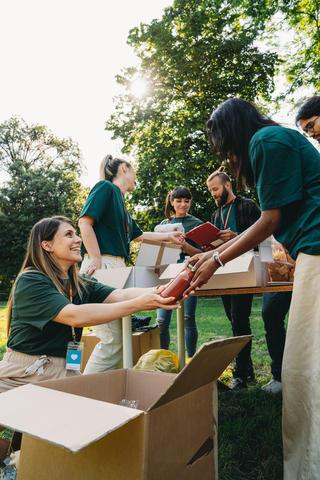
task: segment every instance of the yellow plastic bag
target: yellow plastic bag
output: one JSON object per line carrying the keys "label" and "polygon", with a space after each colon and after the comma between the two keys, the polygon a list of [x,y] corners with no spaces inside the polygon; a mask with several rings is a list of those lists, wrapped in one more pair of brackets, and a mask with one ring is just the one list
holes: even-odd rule
{"label": "yellow plastic bag", "polygon": [[160,349],[153,349],[146,353],[141,356],[137,363],[133,368],[139,370],[157,371],[169,373],[178,373],[178,358],[176,354],[168,350]]}

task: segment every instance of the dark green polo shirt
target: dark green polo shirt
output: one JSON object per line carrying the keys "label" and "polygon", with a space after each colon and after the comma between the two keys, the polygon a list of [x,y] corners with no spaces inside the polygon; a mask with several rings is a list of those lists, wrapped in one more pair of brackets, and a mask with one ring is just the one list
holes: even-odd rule
{"label": "dark green polo shirt", "polygon": [[314,255],[320,255],[320,155],[313,145],[297,131],[279,126],[271,126],[260,129],[252,138],[249,145],[249,153],[259,200],[262,211],[276,208],[281,210],[281,225],[279,231],[275,233],[275,238],[286,247],[292,257],[296,258],[299,252]]}
{"label": "dark green polo shirt", "polygon": [[234,202],[231,204],[229,204],[222,207],[222,212],[223,220],[222,222],[221,211],[220,207],[219,209],[219,213],[216,222],[215,226],[221,230],[224,230],[229,229],[233,232],[238,233],[237,231],[236,212]]}
{"label": "dark green polo shirt", "polygon": [[129,257],[130,241],[142,235],[142,231],[126,209],[121,191],[116,185],[109,181],[101,180],[92,189],[80,214],[80,217],[89,216],[94,219],[94,223],[93,228],[96,235],[101,254],[106,254],[128,258]]}
{"label": "dark green polo shirt", "polygon": [[[197,226],[201,225],[203,222],[199,219],[189,214],[184,217],[176,218],[175,217],[170,220],[168,219],[163,220],[160,224],[177,223],[182,223],[183,226],[186,233],[191,230]],[[180,257],[178,263],[183,263],[185,260],[186,254],[183,252],[181,252]],[[186,239],[186,241],[196,248],[201,248],[189,239]]]}
{"label": "dark green polo shirt", "polygon": [[[7,346],[18,352],[34,355],[44,355],[60,357],[65,357],[66,353],[67,343],[72,340],[72,331],[70,326],[52,321],[71,300],[59,292],[47,276],[39,272],[25,272],[17,279],[14,294],[11,321],[11,330]],[[73,303],[77,305],[88,303],[102,303],[114,289],[98,282],[90,277],[87,282],[81,299],[77,293],[73,299]],[[81,339],[82,328],[76,328],[77,341]]]}

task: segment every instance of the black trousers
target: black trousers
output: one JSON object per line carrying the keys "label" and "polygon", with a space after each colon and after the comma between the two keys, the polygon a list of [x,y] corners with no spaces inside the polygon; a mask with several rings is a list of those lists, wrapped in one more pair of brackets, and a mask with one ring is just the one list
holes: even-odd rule
{"label": "black trousers", "polygon": [[285,325],[285,317],[289,310],[292,296],[292,292],[278,292],[274,293],[266,293],[263,295],[262,316],[264,323],[267,347],[271,358],[271,370],[273,378],[278,381],[281,381],[281,375],[282,361],[285,343],[286,334]]}
{"label": "black trousers", "polygon": [[[253,296],[252,294],[243,294],[239,295],[227,295],[221,297],[224,307],[225,312],[230,322],[231,322],[232,330],[234,336],[247,335],[251,335],[250,318]],[[233,373],[234,378],[240,378],[246,382],[248,376],[253,376],[253,367],[251,357],[251,350],[252,342],[250,341],[241,351],[236,358],[236,367]]]}

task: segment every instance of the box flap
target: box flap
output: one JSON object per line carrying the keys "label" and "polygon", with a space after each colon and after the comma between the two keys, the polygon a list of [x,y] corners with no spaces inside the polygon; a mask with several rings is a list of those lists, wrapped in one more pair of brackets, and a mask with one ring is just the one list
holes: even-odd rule
{"label": "box flap", "polygon": [[154,409],[199,388],[217,379],[233,359],[251,339],[251,336],[242,336],[240,337],[235,337],[209,342],[202,345],[202,346],[192,359],[176,377],[173,383],[161,397],[154,403],[150,409]]}
{"label": "box flap", "polygon": [[[253,261],[254,257],[254,253],[248,252],[227,263],[224,267],[220,267],[213,275],[230,274],[248,272]],[[181,272],[186,266],[182,263],[178,264],[172,264],[167,267],[161,275],[160,278],[161,280],[168,279],[172,279]]]}
{"label": "box flap", "polygon": [[120,267],[118,268],[100,269],[95,271],[93,276],[100,282],[109,286],[116,288],[124,288],[127,281],[131,272],[133,267]]}
{"label": "box flap", "polygon": [[253,262],[254,257],[254,253],[253,252],[249,252],[243,255],[242,255],[227,263],[224,267],[220,267],[215,273],[215,275],[240,273],[247,272],[248,272],[252,262]]}
{"label": "box flap", "polygon": [[150,240],[144,240],[141,244],[138,256],[135,265],[138,266],[149,266],[158,267],[161,265],[166,265],[177,262],[180,255],[181,249],[178,245],[170,244],[166,242],[162,242]]}
{"label": "box flap", "polygon": [[177,264],[172,264],[168,265],[166,269],[164,271],[160,276],[160,280],[167,280],[174,278],[185,268],[185,264],[183,263],[175,263]]}
{"label": "box flap", "polygon": [[62,447],[72,452],[76,452],[129,422],[144,413],[142,411],[87,398],[29,384],[9,391],[0,395],[0,424]]}

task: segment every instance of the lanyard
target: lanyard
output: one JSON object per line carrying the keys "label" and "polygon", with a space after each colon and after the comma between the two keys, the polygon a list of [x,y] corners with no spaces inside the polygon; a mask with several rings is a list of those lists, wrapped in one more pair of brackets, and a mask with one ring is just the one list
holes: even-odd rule
{"label": "lanyard", "polygon": [[[69,292],[69,296],[70,302],[72,305],[73,301],[73,293],[71,283],[70,285]],[[74,342],[76,342],[76,334],[75,329],[72,325],[71,329],[72,331],[72,337]]]}
{"label": "lanyard", "polygon": [[224,229],[226,229],[228,224],[230,213],[232,209],[233,205],[233,200],[230,205],[227,214],[226,219],[224,222],[223,211],[223,207],[220,207],[220,215],[222,224]]}
{"label": "lanyard", "polygon": [[123,193],[121,192],[123,204],[124,215],[125,219],[125,231],[127,236],[128,242],[129,240],[129,215],[127,209],[125,205],[125,201]]}

